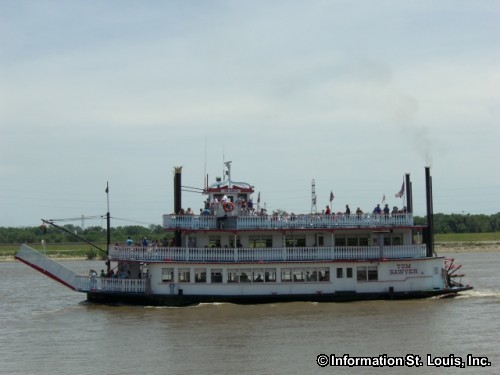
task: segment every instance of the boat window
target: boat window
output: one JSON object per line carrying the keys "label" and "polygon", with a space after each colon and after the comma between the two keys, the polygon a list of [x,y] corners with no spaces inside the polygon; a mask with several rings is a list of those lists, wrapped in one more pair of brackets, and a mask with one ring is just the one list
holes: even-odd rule
{"label": "boat window", "polygon": [[367,281],[367,267],[356,267],[357,273],[357,281]]}
{"label": "boat window", "polygon": [[255,282],[262,282],[264,281],[263,276],[264,274],[263,269],[252,269],[252,281]]}
{"label": "boat window", "polygon": [[368,266],[368,281],[377,281],[378,279],[378,267],[376,266]]}
{"label": "boat window", "polygon": [[222,283],[222,269],[212,269],[211,272],[211,283]]}
{"label": "boat window", "polygon": [[210,236],[209,239],[209,247],[212,248],[220,248],[221,246],[221,240],[220,236]]}
{"label": "boat window", "polygon": [[249,269],[241,269],[239,273],[239,279],[241,283],[244,283],[251,282],[250,274],[251,276],[251,270]]}
{"label": "boat window", "polygon": [[338,268],[336,269],[337,277],[338,278],[343,278],[343,268]]}
{"label": "boat window", "polygon": [[172,268],[162,268],[162,282],[173,282],[174,280],[174,269]]}
{"label": "boat window", "polygon": [[227,282],[230,283],[238,283],[239,281],[239,275],[238,270],[228,270],[227,275]]}
{"label": "boat window", "polygon": [[202,269],[195,269],[195,282],[198,283],[205,283],[206,281],[206,269],[204,268]]}
{"label": "boat window", "polygon": [[274,268],[270,268],[263,270],[265,271],[264,276],[265,274],[265,282],[276,282],[276,269]]}
{"label": "boat window", "polygon": [[326,282],[330,281],[330,272],[329,267],[319,267],[318,270],[318,277],[320,282]]}
{"label": "boat window", "polygon": [[294,268],[293,271],[293,281],[296,282],[304,282],[306,278],[305,279],[306,273],[305,275],[305,270],[301,268]]}
{"label": "boat window", "polygon": [[343,237],[335,237],[335,246],[346,246],[346,238],[342,236]]}
{"label": "boat window", "polygon": [[249,247],[254,248],[268,248],[272,247],[272,237],[270,236],[250,236],[249,239]]}
{"label": "boat window", "polygon": [[367,237],[360,237],[359,240],[359,246],[368,246],[369,244],[369,238]]}
{"label": "boat window", "polygon": [[178,278],[179,282],[190,282],[190,269],[188,268],[180,268],[178,271]]}
{"label": "boat window", "polygon": [[322,235],[317,235],[317,246],[324,246],[324,236]]}
{"label": "boat window", "polygon": [[363,266],[361,267],[357,267],[357,281],[377,281],[378,279],[378,267],[376,266],[369,266],[367,267]]}
{"label": "boat window", "polygon": [[351,237],[347,238],[347,246],[358,246],[358,238],[356,237]]}
{"label": "boat window", "polygon": [[294,237],[296,236],[289,236],[291,237],[287,237],[285,241],[285,246],[288,247],[305,247],[306,245],[306,241],[305,236],[300,236]]}
{"label": "boat window", "polygon": [[292,280],[292,269],[288,268],[285,268],[281,269],[281,281],[284,282],[291,282]]}
{"label": "boat window", "polygon": [[242,247],[241,241],[239,236],[236,237],[236,247],[235,244],[235,240],[234,236],[230,236],[229,243],[231,248],[238,247]]}
{"label": "boat window", "polygon": [[346,267],[346,278],[352,278],[353,276],[353,268],[348,267],[347,269]]}
{"label": "boat window", "polygon": [[393,246],[397,246],[402,245],[402,238],[399,236],[393,236],[392,239],[392,244]]}
{"label": "boat window", "polygon": [[307,268],[305,269],[306,281],[309,282],[317,282],[318,280],[318,274],[316,268]]}

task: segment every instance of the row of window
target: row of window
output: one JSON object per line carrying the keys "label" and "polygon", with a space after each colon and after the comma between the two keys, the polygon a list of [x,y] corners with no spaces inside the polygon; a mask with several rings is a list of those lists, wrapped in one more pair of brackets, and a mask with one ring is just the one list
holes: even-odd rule
{"label": "row of window", "polygon": [[[206,283],[209,279],[211,283],[220,283],[224,282],[231,283],[272,283],[277,281],[278,274],[276,268],[252,268],[230,269],[226,270],[226,280],[223,279],[223,269],[210,269],[208,274],[206,268],[195,268],[193,274],[189,268],[179,268],[177,274],[177,282],[182,283]],[[304,282],[330,282],[330,271],[328,267],[301,267],[299,268],[282,268],[280,271],[280,281],[284,283],[289,282],[299,283]],[[378,266],[361,266],[356,268],[356,276],[358,282],[378,280]],[[349,267],[345,268],[337,267],[335,276],[339,279],[344,278],[353,278],[353,268]],[[162,282],[169,283],[175,282],[174,275],[174,268],[162,268]]]}
{"label": "row of window", "polygon": [[[358,237],[336,236],[334,241],[336,246],[370,246],[370,241],[368,236]],[[253,248],[268,248],[273,247],[273,241],[272,236],[249,236],[248,243],[248,247]],[[306,247],[306,236],[290,236],[285,239],[285,247]],[[394,235],[390,236],[384,237],[384,244],[396,246],[402,245],[402,237],[398,235]],[[214,247],[216,248],[221,247],[221,236],[209,236],[209,243],[208,247]],[[238,247],[242,245],[238,236],[236,239],[236,244],[233,242],[235,241],[234,237],[229,237],[229,247]],[[324,235],[316,235],[315,245],[320,246],[325,246]],[[377,241],[376,237],[373,241]]]}

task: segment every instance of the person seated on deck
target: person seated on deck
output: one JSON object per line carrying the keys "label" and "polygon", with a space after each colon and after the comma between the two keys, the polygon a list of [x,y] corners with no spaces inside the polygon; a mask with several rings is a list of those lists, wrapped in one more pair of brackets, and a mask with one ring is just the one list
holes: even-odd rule
{"label": "person seated on deck", "polygon": [[186,212],[186,215],[194,215],[194,214],[193,210],[189,207]]}
{"label": "person seated on deck", "polygon": [[263,280],[260,273],[259,273],[254,281],[255,282],[262,282]]}
{"label": "person seated on deck", "polygon": [[383,212],[382,211],[380,207],[380,204],[376,204],[378,205],[374,208],[373,213],[379,215]]}

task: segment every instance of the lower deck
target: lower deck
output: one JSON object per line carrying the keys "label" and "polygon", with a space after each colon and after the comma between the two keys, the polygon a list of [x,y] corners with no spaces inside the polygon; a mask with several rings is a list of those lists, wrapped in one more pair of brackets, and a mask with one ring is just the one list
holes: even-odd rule
{"label": "lower deck", "polygon": [[112,292],[141,293],[154,295],[215,296],[254,296],[317,295],[337,293],[403,293],[444,289],[448,287],[444,271],[444,258],[433,258],[388,260],[349,261],[250,263],[217,264],[211,263],[177,263],[170,262],[143,264],[132,262],[120,262],[117,267],[118,273],[113,277],[81,277],[78,290],[85,292],[105,293]]}

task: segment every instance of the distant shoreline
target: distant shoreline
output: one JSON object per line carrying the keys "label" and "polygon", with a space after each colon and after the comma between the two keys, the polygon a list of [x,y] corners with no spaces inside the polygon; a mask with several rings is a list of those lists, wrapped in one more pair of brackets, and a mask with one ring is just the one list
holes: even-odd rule
{"label": "distant shoreline", "polygon": [[465,242],[436,242],[434,250],[439,254],[441,252],[477,252],[481,251],[486,252],[491,252],[500,251],[500,242],[496,241],[469,241]]}

